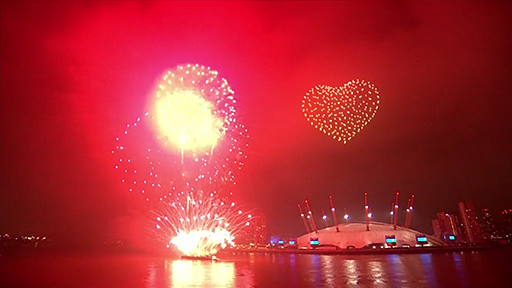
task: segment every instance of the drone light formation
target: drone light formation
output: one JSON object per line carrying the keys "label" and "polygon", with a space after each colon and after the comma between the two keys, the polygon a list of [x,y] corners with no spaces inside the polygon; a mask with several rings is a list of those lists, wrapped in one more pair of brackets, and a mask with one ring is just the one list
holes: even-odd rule
{"label": "drone light formation", "polygon": [[[229,199],[236,184],[236,178],[244,163],[248,137],[245,127],[237,121],[234,94],[226,80],[208,67],[188,64],[179,66],[168,71],[158,80],[149,104],[150,109],[135,121],[127,124],[123,134],[116,138],[116,147],[112,152],[116,158],[114,167],[121,173],[121,181],[131,193],[140,193],[146,201],[159,202],[169,209],[156,209],[160,220],[166,219],[155,226],[167,245],[173,244],[186,254],[204,255],[232,242],[238,219],[244,215],[222,208]],[[221,218],[222,225],[214,224]]]}
{"label": "drone light formation", "polygon": [[371,83],[360,79],[350,81],[342,87],[333,87],[325,85],[319,85],[309,90],[303,98],[302,107],[305,118],[313,126],[329,136],[336,140],[341,141],[345,144],[359,133],[374,117],[378,109],[379,99],[379,93],[376,87]]}

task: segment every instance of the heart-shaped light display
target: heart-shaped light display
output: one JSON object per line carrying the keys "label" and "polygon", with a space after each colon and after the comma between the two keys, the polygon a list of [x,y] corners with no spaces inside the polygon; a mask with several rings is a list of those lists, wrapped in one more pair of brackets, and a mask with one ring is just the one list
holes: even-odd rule
{"label": "heart-shaped light display", "polygon": [[306,119],[313,126],[336,140],[346,143],[365,127],[374,117],[378,109],[379,99],[379,93],[376,87],[372,83],[362,80],[353,80],[340,87],[334,87],[323,85],[319,85],[309,90],[304,97],[302,107]]}

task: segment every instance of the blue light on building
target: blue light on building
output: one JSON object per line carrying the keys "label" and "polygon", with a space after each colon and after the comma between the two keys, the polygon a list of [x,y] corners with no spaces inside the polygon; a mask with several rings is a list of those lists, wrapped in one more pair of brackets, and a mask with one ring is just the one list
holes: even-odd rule
{"label": "blue light on building", "polygon": [[422,245],[428,244],[428,240],[426,236],[422,235],[418,235],[417,237],[416,235],[417,244]]}

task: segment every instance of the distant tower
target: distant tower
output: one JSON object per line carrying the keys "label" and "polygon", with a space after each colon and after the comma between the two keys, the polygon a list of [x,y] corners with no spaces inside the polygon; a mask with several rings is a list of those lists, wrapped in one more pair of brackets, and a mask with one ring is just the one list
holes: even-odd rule
{"label": "distant tower", "polygon": [[302,219],[305,227],[308,234],[310,233],[310,230],[305,219],[305,216],[303,212],[302,213],[302,209],[299,203],[298,206],[300,213]]}
{"label": "distant tower", "polygon": [[314,220],[312,212],[310,208],[308,200],[306,198],[305,202],[308,214],[308,218],[310,219],[311,225],[314,232],[317,233],[317,228],[315,223]]}
{"label": "distant tower", "polygon": [[510,244],[511,243],[512,235],[512,208],[508,208],[501,211],[502,216],[504,221],[499,223],[498,232],[499,236],[503,239],[509,239],[507,240]]}
{"label": "distant tower", "polygon": [[249,245],[249,244],[257,246],[265,246],[268,244],[267,227],[267,221],[265,213],[259,213],[251,216],[252,222],[251,220],[251,225],[246,226],[244,225],[240,232],[236,236],[236,244],[242,244]]}
{"label": "distant tower", "polygon": [[405,226],[406,228],[410,228],[412,220],[413,207],[414,203],[414,195],[412,195],[408,202],[407,212]]}
{"label": "distant tower", "polygon": [[410,209],[409,209],[411,201],[411,199],[408,199],[408,202],[406,208],[406,214],[405,218],[404,227],[407,227],[407,225],[409,217]]}
{"label": "distant tower", "polygon": [[369,210],[367,194],[365,191],[365,206],[366,222],[366,231],[367,231],[371,230],[369,228]]}
{"label": "distant tower", "polygon": [[257,246],[265,246],[268,244],[267,227],[267,223],[266,214],[264,213],[260,213],[256,216],[255,220],[254,231],[254,244]]}
{"label": "distant tower", "polygon": [[332,196],[328,197],[330,198],[331,209],[333,216],[334,224],[336,228],[336,231],[339,232],[339,229],[336,216],[335,210],[332,200]]}
{"label": "distant tower", "polygon": [[480,228],[478,224],[473,204],[469,201],[468,201],[458,203],[459,211],[463,223],[467,238],[467,241],[471,243],[481,242],[482,240]]}
{"label": "distant tower", "polygon": [[457,241],[460,241],[464,239],[463,231],[461,231],[460,222],[456,214],[454,213],[439,212],[437,215],[438,220],[440,229],[442,233],[441,239],[447,240],[449,236],[454,236]]}
{"label": "distant tower", "polygon": [[503,217],[503,219],[507,222],[512,225],[512,209],[508,208],[509,209],[504,209],[501,213]]}
{"label": "distant tower", "polygon": [[322,218],[323,218],[325,224],[325,228],[328,228],[327,217],[325,213],[324,209],[322,209],[322,214],[323,214]]}
{"label": "distant tower", "polygon": [[394,222],[394,230],[396,230],[397,226],[397,217],[399,205],[398,206],[399,197],[399,193],[397,190],[396,195],[395,205]]}
{"label": "distant tower", "polygon": [[443,239],[442,235],[443,233],[443,231],[442,231],[439,219],[432,219],[431,222],[433,230],[434,236],[439,239]]}
{"label": "distant tower", "polygon": [[395,204],[393,202],[391,205],[390,220],[390,224],[393,224],[394,220],[394,208]]}

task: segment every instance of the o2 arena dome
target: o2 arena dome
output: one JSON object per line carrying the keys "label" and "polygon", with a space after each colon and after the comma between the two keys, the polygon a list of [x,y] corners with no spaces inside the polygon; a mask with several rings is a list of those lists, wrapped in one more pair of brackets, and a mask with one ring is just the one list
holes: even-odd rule
{"label": "o2 arena dome", "polygon": [[342,249],[353,248],[362,248],[374,245],[385,245],[397,247],[435,246],[445,246],[442,241],[432,236],[407,228],[397,226],[396,230],[394,230],[394,225],[372,221],[369,225],[369,232],[366,228],[366,223],[350,223],[337,225],[339,233],[335,226],[330,227],[306,234],[297,238],[297,246],[300,248],[312,248],[316,246],[320,247],[324,245],[333,247],[336,246]]}

